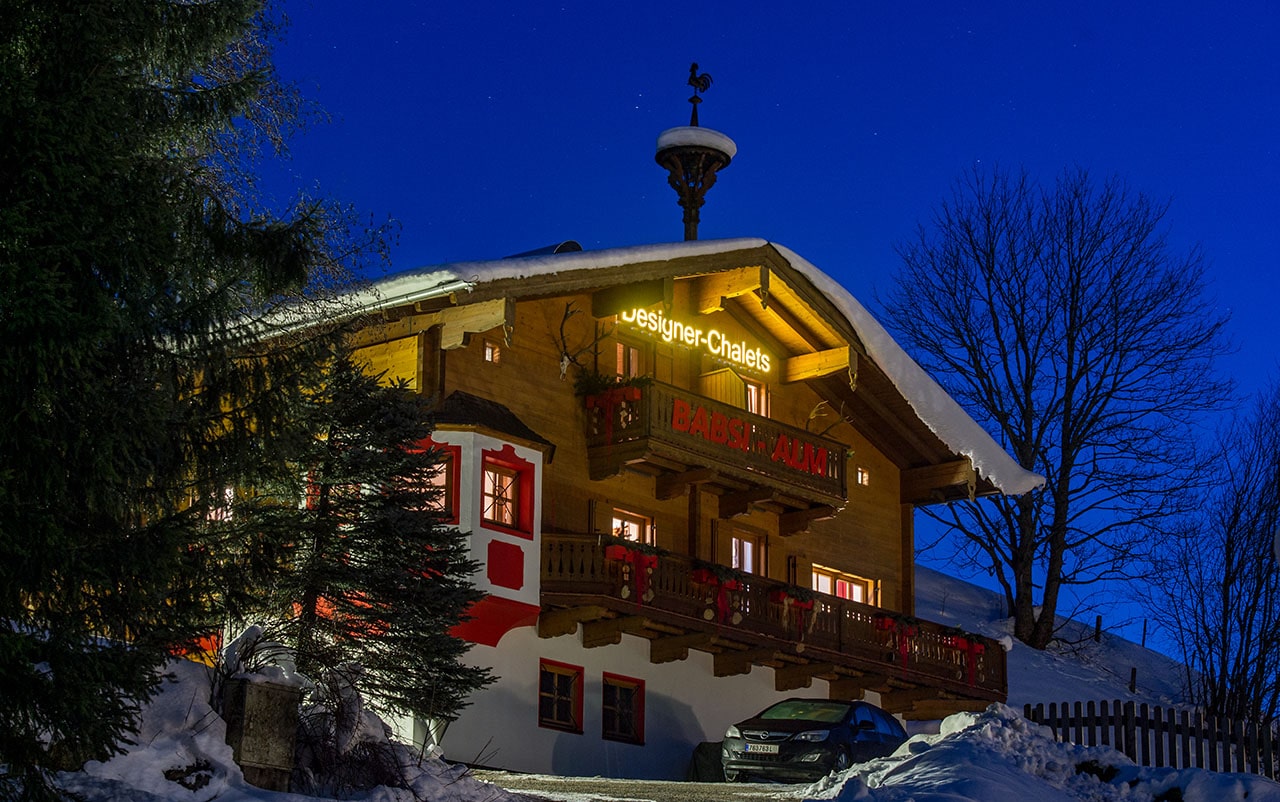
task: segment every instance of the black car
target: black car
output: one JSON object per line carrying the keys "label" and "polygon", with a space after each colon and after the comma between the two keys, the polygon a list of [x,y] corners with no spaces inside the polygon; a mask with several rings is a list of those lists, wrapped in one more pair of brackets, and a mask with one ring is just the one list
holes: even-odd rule
{"label": "black car", "polygon": [[745,774],[772,778],[814,781],[833,771],[842,771],[855,763],[890,754],[908,738],[900,723],[882,709],[866,702],[819,699],[792,698],[774,704],[757,715],[728,728],[721,748],[724,777],[731,782],[743,779]]}

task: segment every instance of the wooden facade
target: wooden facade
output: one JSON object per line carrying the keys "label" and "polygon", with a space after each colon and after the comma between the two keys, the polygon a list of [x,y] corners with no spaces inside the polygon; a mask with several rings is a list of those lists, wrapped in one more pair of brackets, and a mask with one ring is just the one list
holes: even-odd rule
{"label": "wooden facade", "polygon": [[[874,699],[905,718],[932,718],[1005,700],[1004,651],[997,642],[913,618],[913,507],[1001,491],[954,443],[944,443],[867,349],[845,300],[778,248],[759,241],[735,241],[462,265],[384,284],[355,342],[371,370],[403,378],[442,405],[435,438],[460,454],[458,525],[473,533],[473,555],[485,565],[477,581],[493,601],[461,633],[482,645],[472,656],[521,671],[508,643],[553,643],[559,665],[603,659],[628,640],[626,669],[643,690],[646,670],[676,671],[687,660],[691,689],[749,673],[779,693]],[[522,498],[533,516],[526,527],[492,512],[494,472],[507,463],[531,466]],[[716,740],[725,722],[697,712],[705,739]],[[527,770],[563,769],[501,757],[492,763]],[[496,713],[478,700],[480,727],[497,728]],[[739,712],[745,717],[773,699],[744,699]],[[633,652],[647,643],[647,665],[636,665]],[[698,710],[697,698],[677,701]],[[466,713],[456,726],[469,733]]]}

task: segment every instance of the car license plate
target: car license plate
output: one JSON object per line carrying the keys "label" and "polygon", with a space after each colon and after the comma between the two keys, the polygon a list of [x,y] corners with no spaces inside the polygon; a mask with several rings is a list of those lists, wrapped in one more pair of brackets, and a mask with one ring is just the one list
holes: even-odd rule
{"label": "car license plate", "polygon": [[745,743],[745,751],[749,753],[772,754],[779,754],[779,746],[776,744],[767,744]]}

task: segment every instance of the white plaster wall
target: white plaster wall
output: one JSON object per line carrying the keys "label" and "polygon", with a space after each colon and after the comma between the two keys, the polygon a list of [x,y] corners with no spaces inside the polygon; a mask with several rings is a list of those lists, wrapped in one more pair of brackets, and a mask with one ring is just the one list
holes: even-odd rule
{"label": "white plaster wall", "polygon": [[[458,530],[470,533],[470,557],[482,565],[473,578],[474,585],[484,593],[537,606],[540,602],[540,555],[542,504],[543,456],[541,452],[474,432],[437,430],[431,435],[434,442],[461,447],[458,469],[459,497]],[[525,537],[487,528],[483,525],[481,512],[482,456],[484,450],[499,451],[511,444],[516,455],[533,465],[534,486],[524,491],[532,494],[532,538]],[[524,567],[522,587],[518,590],[494,585],[489,582],[485,566],[489,545],[494,539],[519,546],[524,553]]]}
{"label": "white plaster wall", "polygon": [[[712,672],[712,655],[691,649],[687,660],[655,665],[649,662],[649,640],[624,634],[620,645],[583,649],[579,634],[539,640],[533,626],[510,631],[495,648],[475,645],[469,653],[468,662],[492,667],[500,681],[472,696],[472,703],[447,730],[441,743],[448,759],[519,771],[565,775],[669,779],[684,779],[695,746],[704,741],[720,741],[727,726],[757,713],[771,703],[792,696],[826,697],[829,688],[824,680],[814,680],[812,688],[783,693],[774,690],[774,671],[757,665],[749,674],[716,678]],[[584,666],[583,734],[572,734],[537,726],[537,683],[540,658]],[[634,745],[601,739],[601,676],[604,671],[645,680],[645,745]]]}

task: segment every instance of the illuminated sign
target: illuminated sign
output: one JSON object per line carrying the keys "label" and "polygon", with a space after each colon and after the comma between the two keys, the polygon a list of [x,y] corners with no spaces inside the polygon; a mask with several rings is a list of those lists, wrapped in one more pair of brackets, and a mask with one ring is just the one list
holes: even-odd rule
{"label": "illuminated sign", "polygon": [[752,347],[747,342],[733,339],[716,329],[703,329],[668,318],[662,312],[651,312],[640,307],[619,314],[620,321],[657,336],[665,343],[677,344],[699,349],[724,362],[767,375],[771,369],[771,357],[758,347]]}
{"label": "illuminated sign", "polygon": [[796,435],[780,431],[770,431],[767,427],[742,417],[732,416],[701,404],[677,397],[673,399],[670,429],[728,449],[734,449],[755,457],[804,473],[820,477],[829,477],[833,475],[829,466],[829,453],[827,448]]}

